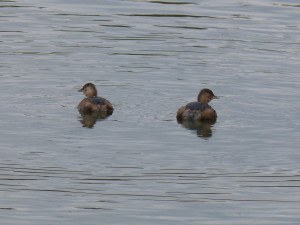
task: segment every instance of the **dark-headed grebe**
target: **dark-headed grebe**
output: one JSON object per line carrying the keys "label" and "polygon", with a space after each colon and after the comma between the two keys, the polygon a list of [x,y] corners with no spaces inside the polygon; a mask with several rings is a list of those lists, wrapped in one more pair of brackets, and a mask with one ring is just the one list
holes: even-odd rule
{"label": "dark-headed grebe", "polygon": [[112,114],[113,110],[113,106],[112,105],[109,101],[104,98],[100,97],[97,96],[97,90],[94,84],[90,83],[86,83],[79,91],[83,93],[86,97],[79,103],[78,108],[77,106],[78,110],[81,114],[102,113],[101,114],[105,113],[107,116]]}
{"label": "dark-headed grebe", "polygon": [[219,98],[214,95],[214,93],[209,89],[202,89],[198,95],[198,101],[189,103],[186,105],[179,108],[177,112],[177,121],[181,123],[184,121],[212,121],[212,122],[216,121],[217,115],[216,111],[208,104],[212,99],[214,99]]}

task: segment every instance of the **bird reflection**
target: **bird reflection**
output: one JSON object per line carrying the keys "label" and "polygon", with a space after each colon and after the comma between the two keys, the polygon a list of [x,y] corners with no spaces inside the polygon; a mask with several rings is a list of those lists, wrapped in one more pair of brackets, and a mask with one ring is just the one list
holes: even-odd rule
{"label": "bird reflection", "polygon": [[111,115],[113,113],[103,112],[98,112],[96,113],[92,113],[84,114],[82,113],[79,121],[82,123],[83,127],[89,128],[93,128],[97,121],[100,121],[105,119]]}
{"label": "bird reflection", "polygon": [[179,125],[180,124],[187,129],[190,130],[196,131],[197,136],[204,139],[207,139],[211,137],[213,133],[211,128],[215,122],[216,121],[184,121],[180,122],[178,121]]}

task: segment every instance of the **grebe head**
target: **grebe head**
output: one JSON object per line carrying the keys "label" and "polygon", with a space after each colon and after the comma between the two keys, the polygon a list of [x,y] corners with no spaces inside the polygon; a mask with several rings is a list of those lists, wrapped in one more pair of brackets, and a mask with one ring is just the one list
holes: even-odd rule
{"label": "grebe head", "polygon": [[203,89],[199,92],[198,97],[198,102],[204,103],[208,103],[213,99],[218,99],[218,97],[214,95],[214,94],[210,89],[204,88],[206,89]]}
{"label": "grebe head", "polygon": [[97,90],[95,85],[91,83],[86,83],[79,91],[79,92],[83,92],[83,94],[87,97],[92,97],[97,96]]}

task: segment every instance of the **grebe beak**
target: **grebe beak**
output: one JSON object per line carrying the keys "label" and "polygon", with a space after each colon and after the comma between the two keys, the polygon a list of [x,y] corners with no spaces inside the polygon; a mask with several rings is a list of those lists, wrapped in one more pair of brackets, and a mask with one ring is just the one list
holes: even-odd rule
{"label": "grebe beak", "polygon": [[213,96],[213,99],[219,99],[219,97],[217,96]]}

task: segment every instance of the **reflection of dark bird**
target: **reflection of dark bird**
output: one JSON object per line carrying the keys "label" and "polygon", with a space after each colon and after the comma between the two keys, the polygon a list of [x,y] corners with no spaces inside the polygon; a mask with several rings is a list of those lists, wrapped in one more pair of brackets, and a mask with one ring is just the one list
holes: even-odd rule
{"label": "reflection of dark bird", "polygon": [[93,128],[93,127],[97,120],[102,120],[108,117],[107,113],[105,112],[99,112],[97,113],[82,114],[81,116],[81,118],[80,122],[82,123],[83,127],[92,128]]}
{"label": "reflection of dark bird", "polygon": [[79,112],[84,115],[86,114],[97,113],[101,113],[102,115],[106,114],[108,116],[112,114],[113,112],[113,107],[111,103],[107,100],[105,98],[99,97],[97,95],[97,90],[94,84],[90,83],[86,83],[79,91],[83,93],[86,97],[79,103],[78,108],[77,106]]}
{"label": "reflection of dark bird", "polygon": [[219,98],[214,95],[214,93],[209,89],[202,89],[198,95],[198,101],[189,103],[186,105],[179,108],[177,112],[177,120],[180,124],[184,121],[191,121],[189,122],[196,121],[216,121],[217,115],[216,111],[208,104],[212,99],[214,99]]}
{"label": "reflection of dark bird", "polygon": [[197,136],[203,138],[208,138],[212,136],[212,133],[211,126],[215,123],[211,121],[188,121],[184,120],[186,121],[182,121],[181,125],[187,129],[191,130],[195,130],[197,132]]}

